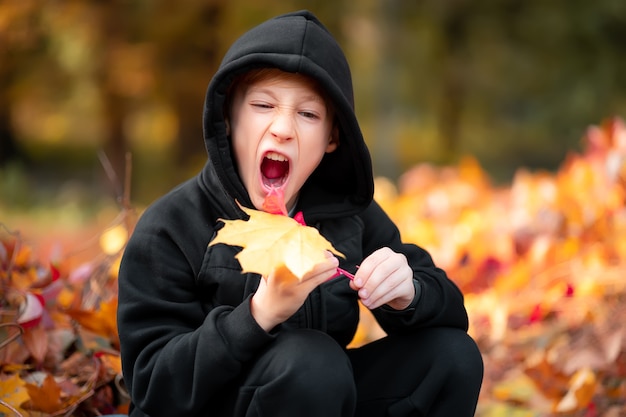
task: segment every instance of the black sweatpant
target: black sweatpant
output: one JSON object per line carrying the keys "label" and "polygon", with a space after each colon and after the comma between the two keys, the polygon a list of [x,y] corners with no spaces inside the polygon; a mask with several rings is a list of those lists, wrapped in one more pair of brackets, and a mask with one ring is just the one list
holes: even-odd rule
{"label": "black sweatpant", "polygon": [[297,330],[281,332],[276,339],[251,366],[240,386],[224,398],[222,416],[247,417],[406,417],[412,416],[431,417],[468,417],[474,415],[483,375],[482,357],[474,341],[463,331],[450,328],[429,328],[410,335],[390,336],[356,349],[343,350],[333,339],[324,333],[312,330]]}

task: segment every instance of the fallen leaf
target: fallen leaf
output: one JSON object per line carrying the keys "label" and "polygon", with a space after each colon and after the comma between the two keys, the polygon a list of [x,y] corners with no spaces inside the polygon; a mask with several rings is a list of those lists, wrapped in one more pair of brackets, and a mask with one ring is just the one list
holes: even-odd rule
{"label": "fallen leaf", "polygon": [[[28,392],[25,386],[25,382],[16,374],[4,375],[6,374],[0,374],[0,401],[1,401],[16,410],[22,414],[26,414],[26,412],[20,408],[21,404],[28,400],[29,398]],[[7,407],[0,402],[0,415],[4,416],[5,415],[10,416],[15,414]]]}
{"label": "fallen leaf", "polygon": [[62,408],[61,395],[61,389],[52,376],[48,374],[41,385],[26,383],[25,386],[28,392],[30,398],[29,409],[49,413],[53,413]]}
{"label": "fallen leaf", "polygon": [[525,374],[517,371],[516,373],[507,378],[494,386],[493,390],[493,394],[496,399],[519,404],[528,403],[533,397],[537,395],[538,389],[532,380]]}
{"label": "fallen leaf", "polygon": [[84,328],[94,332],[111,340],[114,344],[118,344],[117,323],[117,309],[118,299],[115,297],[105,302],[101,302],[97,310],[84,310],[70,309],[65,312],[80,324]]}
{"label": "fallen leaf", "polygon": [[549,354],[541,351],[540,350],[526,360],[526,366],[523,370],[526,375],[532,380],[546,398],[553,399],[561,398],[567,392],[569,379],[554,363],[554,358],[549,357]]}
{"label": "fallen leaf", "polygon": [[120,354],[117,355],[105,352],[97,352],[95,356],[99,359],[107,370],[109,370],[115,374],[122,375],[121,359]]}
{"label": "fallen leaf", "polygon": [[252,209],[241,207],[244,212],[249,215],[249,220],[222,220],[225,226],[218,231],[216,238],[208,244],[211,246],[220,243],[242,247],[243,248],[236,256],[241,265],[243,273],[249,272],[258,273],[265,277],[282,264],[300,280],[316,265],[326,259],[326,250],[343,257],[342,253],[338,251],[315,228],[300,224],[295,220],[287,216],[272,214]]}
{"label": "fallen leaf", "polygon": [[41,295],[30,292],[26,292],[24,299],[24,301],[20,307],[20,313],[17,319],[18,323],[25,328],[33,327],[40,323],[44,312],[45,301]]}
{"label": "fallen leaf", "polygon": [[589,368],[585,368],[578,371],[571,377],[569,390],[566,394],[556,406],[554,411],[561,412],[570,412],[584,409],[590,404],[596,389],[597,381],[595,374]]}
{"label": "fallen leaf", "polygon": [[48,338],[46,330],[40,326],[25,328],[22,337],[22,339],[27,349],[38,364],[42,364],[48,350]]}

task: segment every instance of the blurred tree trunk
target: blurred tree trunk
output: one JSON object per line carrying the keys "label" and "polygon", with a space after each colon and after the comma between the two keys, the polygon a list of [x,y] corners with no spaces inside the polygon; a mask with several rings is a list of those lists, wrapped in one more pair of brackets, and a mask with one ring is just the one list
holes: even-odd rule
{"label": "blurred tree trunk", "polygon": [[460,129],[462,122],[462,115],[465,103],[466,90],[465,57],[467,30],[469,7],[466,0],[452,1],[442,23],[443,49],[441,91],[438,115],[438,125],[443,144],[443,162],[449,162],[457,154],[461,140]]}
{"label": "blurred tree trunk", "polygon": [[118,198],[123,197],[123,186],[126,180],[125,175],[126,161],[125,156],[128,151],[128,144],[123,127],[125,115],[125,100],[118,95],[107,89],[102,96],[105,109],[105,115],[107,122],[107,137],[104,148],[104,152],[111,165],[116,178],[108,178],[114,182],[112,185]]}
{"label": "blurred tree trunk", "polygon": [[376,19],[382,29],[380,33],[381,38],[380,42],[381,46],[376,67],[375,86],[376,102],[375,115],[376,119],[375,136],[372,151],[376,174],[390,178],[395,178],[400,174],[396,151],[396,141],[397,128],[394,114],[398,107],[395,102],[396,94],[397,67],[400,63],[397,48],[397,40],[399,35],[398,24],[400,5],[397,0],[385,0],[380,3],[380,8]]}
{"label": "blurred tree trunk", "polygon": [[1,4],[0,13],[4,21],[0,28],[0,168],[12,160],[26,162],[26,156],[18,145],[18,139],[11,119],[14,94],[14,87],[20,75],[25,72],[24,68],[36,60],[44,45],[42,33],[36,25],[40,11],[34,2],[5,2]]}
{"label": "blurred tree trunk", "polygon": [[116,54],[113,53],[113,49],[124,42],[129,33],[125,20],[126,14],[121,0],[112,0],[104,3],[96,1],[93,7],[100,7],[101,19],[102,54],[103,60],[100,66],[99,83],[102,89],[101,93],[107,129],[104,151],[117,177],[113,185],[118,198],[121,198],[125,181],[125,155],[128,150],[128,142],[123,128],[125,115],[126,99],[112,84],[110,72],[112,68],[124,64],[115,61]]}
{"label": "blurred tree trunk", "polygon": [[[221,60],[219,47],[221,39],[220,30],[224,27],[220,24],[226,5],[225,1],[220,0],[202,2],[200,8],[195,11],[194,21],[188,25],[190,30],[197,33],[191,34],[187,31],[177,33],[178,42],[170,43],[171,47],[164,58],[169,62],[162,63],[171,70],[170,77],[171,85],[176,90],[170,91],[172,102],[179,121],[179,137],[176,144],[175,157],[175,163],[181,176],[189,176],[189,169],[202,163],[207,158],[203,138],[203,126],[202,121],[203,107],[206,89]],[[189,39],[194,39],[193,43],[189,46]]]}
{"label": "blurred tree trunk", "polygon": [[[4,97],[3,91],[0,91],[0,168],[12,161],[19,161],[23,159],[23,155],[21,154],[17,145],[13,128],[11,123],[10,104]],[[1,90],[5,87],[0,87]]]}

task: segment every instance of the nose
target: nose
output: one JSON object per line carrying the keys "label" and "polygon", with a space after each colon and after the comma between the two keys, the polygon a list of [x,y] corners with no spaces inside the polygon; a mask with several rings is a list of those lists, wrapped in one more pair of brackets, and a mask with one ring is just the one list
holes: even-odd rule
{"label": "nose", "polygon": [[277,111],[271,123],[270,129],[270,133],[278,140],[282,141],[286,141],[292,139],[295,135],[295,126],[293,116],[290,111]]}

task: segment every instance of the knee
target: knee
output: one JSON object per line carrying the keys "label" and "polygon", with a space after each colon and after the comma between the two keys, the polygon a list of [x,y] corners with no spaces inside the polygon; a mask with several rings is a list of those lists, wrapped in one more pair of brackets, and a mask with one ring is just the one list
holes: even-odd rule
{"label": "knee", "polygon": [[300,329],[283,333],[278,336],[277,341],[280,346],[281,354],[276,356],[275,360],[280,362],[280,372],[290,375],[289,379],[291,388],[304,392],[308,390],[333,392],[354,391],[354,379],[351,364],[346,354],[336,341],[326,334],[315,330]]}
{"label": "knee", "polygon": [[451,380],[460,381],[465,381],[469,384],[480,387],[483,378],[484,368],[483,358],[476,343],[466,332],[456,329],[441,329],[442,335],[439,347],[439,362],[444,363]]}
{"label": "knee", "polygon": [[[356,388],[351,364],[345,352],[336,341],[326,334],[319,331],[300,329],[281,334],[277,340],[281,346],[280,350],[282,354],[276,356],[275,360],[280,362],[276,381],[281,380],[282,392],[289,392],[300,400],[303,406],[307,403],[307,399],[313,400],[317,404],[322,397],[327,404],[339,407],[349,406],[356,400]],[[308,404],[313,408],[315,404]]]}

